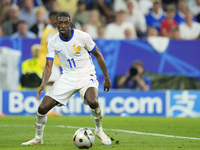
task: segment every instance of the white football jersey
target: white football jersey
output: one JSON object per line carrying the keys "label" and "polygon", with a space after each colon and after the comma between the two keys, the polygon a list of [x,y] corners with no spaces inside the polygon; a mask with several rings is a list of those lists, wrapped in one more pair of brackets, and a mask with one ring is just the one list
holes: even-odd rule
{"label": "white football jersey", "polygon": [[59,33],[57,33],[49,40],[47,48],[47,59],[52,60],[54,60],[55,55],[59,55],[58,56],[61,62],[61,66],[63,70],[63,77],[72,78],[81,78],[87,76],[91,74],[95,75],[95,68],[92,61],[90,54],[90,53],[94,51],[96,47],[96,45],[88,33],[76,29],[72,29],[72,33],[71,37],[67,40],[62,39]]}

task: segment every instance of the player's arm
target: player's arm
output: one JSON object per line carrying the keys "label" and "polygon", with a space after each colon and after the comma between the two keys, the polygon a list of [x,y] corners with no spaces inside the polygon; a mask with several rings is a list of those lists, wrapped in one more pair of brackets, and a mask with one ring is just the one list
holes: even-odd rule
{"label": "player's arm", "polygon": [[40,95],[44,90],[47,83],[51,74],[52,64],[53,66],[53,61],[48,59],[47,58],[45,68],[44,69],[42,78],[42,82],[37,92],[37,98],[36,99],[38,100],[40,96]]}
{"label": "player's arm", "polygon": [[105,81],[103,83],[104,87],[104,91],[106,92],[109,91],[110,86],[111,88],[111,83],[109,75],[107,69],[103,56],[97,47],[97,45],[95,49],[95,50],[91,53],[95,56],[98,63],[103,73]]}

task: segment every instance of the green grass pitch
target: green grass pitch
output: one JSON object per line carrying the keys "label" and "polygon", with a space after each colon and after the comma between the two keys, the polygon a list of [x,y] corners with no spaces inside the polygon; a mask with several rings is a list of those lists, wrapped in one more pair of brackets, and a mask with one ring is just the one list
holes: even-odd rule
{"label": "green grass pitch", "polygon": [[[200,118],[173,118],[151,117],[103,117],[103,127],[106,134],[113,140],[111,145],[109,146],[102,145],[99,139],[96,136],[94,145],[90,150],[200,150]],[[57,117],[49,117],[45,127],[44,134],[44,145],[22,146],[21,147],[21,143],[29,140],[33,138],[35,134],[34,124],[35,120],[34,116],[29,117],[15,116],[9,116],[7,117],[0,117],[0,150],[68,150],[76,150],[79,148],[76,148],[72,141],[73,133],[80,127],[89,127],[94,133],[94,125],[92,117],[88,116],[79,116],[71,117],[67,116]],[[179,136],[179,138],[175,137],[165,137],[168,135]],[[165,136],[158,136],[152,134],[161,134]],[[138,131],[131,134],[130,131]],[[194,137],[197,139],[190,139]]]}

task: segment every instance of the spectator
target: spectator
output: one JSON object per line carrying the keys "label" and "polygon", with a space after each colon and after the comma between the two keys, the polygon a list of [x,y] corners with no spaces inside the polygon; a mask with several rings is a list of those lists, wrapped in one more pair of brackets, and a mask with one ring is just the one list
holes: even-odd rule
{"label": "spectator", "polygon": [[92,38],[93,39],[97,39],[98,37],[98,27],[102,25],[101,24],[99,20],[99,12],[96,10],[91,10],[90,12],[89,19],[89,23],[87,23],[84,27],[83,31],[87,32]]}
{"label": "spectator", "polygon": [[128,28],[130,28],[131,29],[133,33],[133,37],[134,39],[137,38],[136,32],[134,27],[131,23],[126,21],[126,12],[124,10],[120,10],[115,13],[116,19],[117,20],[113,23],[111,23],[106,26],[105,33],[105,38],[108,39],[124,39],[126,38],[125,34],[125,30]]}
{"label": "spectator", "polygon": [[171,32],[171,39],[176,40],[181,40],[180,32],[178,27],[176,26],[177,27],[172,27],[170,28]]}
{"label": "spectator", "polygon": [[21,81],[20,79],[21,84],[20,88],[38,88],[40,86],[42,77],[43,69],[39,64],[38,56],[41,49],[41,45],[37,44],[33,44],[31,48],[31,54],[32,58],[30,58],[22,62],[22,68],[21,66],[22,72]]}
{"label": "spectator", "polygon": [[147,37],[158,36],[159,34],[157,29],[155,28],[148,28],[147,33]]}
{"label": "spectator", "polygon": [[146,91],[150,90],[151,85],[151,81],[149,77],[144,75],[145,70],[144,69],[143,63],[140,61],[135,61],[131,67],[127,72],[126,75],[122,76],[118,82],[118,87],[121,88],[127,88],[137,90],[142,90]]}
{"label": "spectator", "polygon": [[36,34],[35,34],[32,32],[28,30],[28,26],[26,22],[27,21],[21,20],[19,20],[17,26],[17,31],[13,34],[10,36],[13,38],[33,38],[33,39],[37,38]]}
{"label": "spectator", "polygon": [[74,14],[77,10],[77,4],[78,0],[57,0],[57,1],[59,5],[60,11],[69,11]]}
{"label": "spectator", "polygon": [[[178,9],[176,13],[174,20],[175,18],[175,20],[179,25],[184,22],[185,18],[185,13],[187,12],[188,8],[188,6],[185,0],[179,0],[178,3]],[[197,21],[196,17],[193,17],[193,20],[196,21]]]}
{"label": "spectator", "polygon": [[75,23],[76,21],[81,23],[83,25],[87,23],[88,23],[89,19],[89,13],[86,9],[86,4],[84,0],[79,0],[77,4],[77,11],[74,15],[74,19]]}
{"label": "spectator", "polygon": [[151,27],[156,28],[160,33],[160,28],[161,22],[165,17],[163,12],[161,8],[161,0],[154,0],[152,11],[147,15],[146,16],[146,21],[148,26]]}
{"label": "spectator", "polygon": [[170,5],[168,5],[167,8],[167,17],[164,19],[163,20],[161,23],[161,35],[167,37],[171,38],[172,34],[171,36],[171,32],[170,28],[172,27],[174,27],[178,26],[178,23],[174,20],[175,12],[176,14],[176,9],[174,5],[172,4]]}
{"label": "spectator", "polygon": [[127,2],[128,14],[127,21],[131,22],[134,26],[136,30],[138,37],[144,37],[146,30],[147,30],[145,17],[140,10],[139,10],[135,8],[133,0],[128,0]]}
{"label": "spectator", "polygon": [[191,12],[189,11],[187,11],[185,15],[185,22],[180,25],[179,26],[181,38],[185,40],[195,40],[199,38],[200,34],[200,23],[198,23],[194,21],[193,20],[193,16]]}
{"label": "spectator", "polygon": [[11,5],[11,0],[1,0],[0,3],[0,15],[1,13],[0,18],[0,24],[4,23],[3,22],[8,20],[9,18],[9,12]]}
{"label": "spectator", "polygon": [[43,33],[44,29],[46,26],[45,17],[44,19],[46,11],[44,7],[42,6],[40,6],[36,8],[35,11],[37,22],[37,23],[32,26],[30,30],[31,31],[36,34],[38,38],[42,38]]}
{"label": "spectator", "polygon": [[10,9],[9,12],[9,20],[4,22],[2,25],[2,28],[4,32],[4,36],[9,36],[16,32],[17,31],[17,27],[19,12],[19,7],[17,5],[13,4]]}
{"label": "spectator", "polygon": [[101,25],[98,29],[98,39],[104,39],[105,37],[105,28],[102,26]]}
{"label": "spectator", "polygon": [[36,18],[34,10],[34,5],[33,0],[25,0],[24,2],[24,6],[20,9],[19,18],[21,20],[25,20],[27,22],[28,28],[32,27],[36,22]]}

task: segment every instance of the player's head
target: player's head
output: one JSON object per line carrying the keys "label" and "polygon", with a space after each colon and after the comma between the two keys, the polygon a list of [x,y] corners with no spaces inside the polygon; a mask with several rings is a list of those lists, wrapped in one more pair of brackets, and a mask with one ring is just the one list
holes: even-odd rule
{"label": "player's head", "polygon": [[55,24],[58,29],[59,32],[61,36],[67,36],[71,31],[71,26],[72,24],[70,16],[67,12],[59,12],[56,16],[56,20]]}

